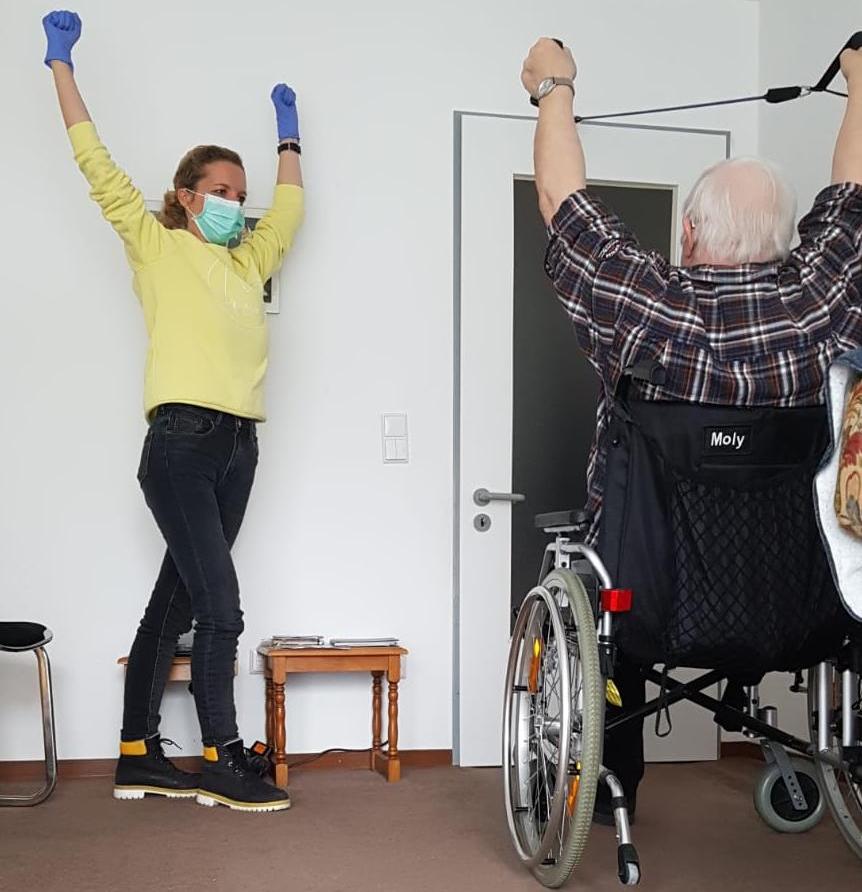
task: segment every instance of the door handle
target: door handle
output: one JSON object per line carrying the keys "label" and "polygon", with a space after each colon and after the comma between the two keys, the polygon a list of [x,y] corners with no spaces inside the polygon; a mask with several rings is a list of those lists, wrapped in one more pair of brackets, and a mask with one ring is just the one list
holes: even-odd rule
{"label": "door handle", "polygon": [[473,496],[474,503],[479,506],[485,506],[494,501],[500,501],[512,503],[517,503],[525,501],[525,495],[517,493],[501,493],[491,492],[484,488],[480,488],[474,491]]}

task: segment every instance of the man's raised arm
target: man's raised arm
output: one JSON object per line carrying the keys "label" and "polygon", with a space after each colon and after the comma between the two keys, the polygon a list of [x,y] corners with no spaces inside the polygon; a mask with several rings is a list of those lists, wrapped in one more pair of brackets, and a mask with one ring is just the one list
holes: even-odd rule
{"label": "man's raised arm", "polygon": [[848,96],[844,118],[837,139],[833,158],[832,175],[832,183],[852,182],[862,185],[862,50],[847,49],[840,55],[841,70],[847,80]]}
{"label": "man's raised arm", "polygon": [[552,79],[573,80],[576,74],[576,66],[571,53],[567,48],[562,48],[552,39],[542,38],[532,47],[523,67],[521,81],[531,97],[538,99],[539,116],[534,141],[534,165],[540,212],[548,225],[566,197],[586,186],[585,159],[573,116],[573,100],[574,88],[565,84],[553,85]]}

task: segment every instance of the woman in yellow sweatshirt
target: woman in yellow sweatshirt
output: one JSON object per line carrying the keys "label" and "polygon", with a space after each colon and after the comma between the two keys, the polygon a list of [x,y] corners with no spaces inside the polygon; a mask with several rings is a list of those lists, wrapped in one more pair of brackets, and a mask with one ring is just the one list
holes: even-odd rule
{"label": "woman in yellow sweatshirt", "polygon": [[[263,385],[267,364],[267,336],[262,286],[278,268],[301,221],[303,208],[298,119],[294,92],[282,83],[271,92],[278,123],[278,171],[272,207],[251,233],[244,232],[245,171],[236,152],[216,146],[194,147],[180,162],[160,216],[149,213],[142,196],[102,145],[75,82],[71,52],[81,33],[81,20],[72,12],[52,12],[43,19],[48,45],[45,62],[52,70],[62,113],[77,161],[104,216],[122,239],[149,335],[143,406],[149,423],[137,474],[145,497],[168,548],[128,660],[122,732],[114,795],[122,799],[140,799],[148,792],[173,797],[196,797],[199,803],[251,810],[281,810],[290,806],[288,794],[262,779],[244,747],[237,728],[233,692],[233,672],[238,638],[243,629],[238,584],[230,552],[242,522],[258,459],[256,423],[264,420]],[[200,775],[180,771],[163,755],[159,708],[178,637],[193,625],[192,682],[204,749],[204,768]]]}

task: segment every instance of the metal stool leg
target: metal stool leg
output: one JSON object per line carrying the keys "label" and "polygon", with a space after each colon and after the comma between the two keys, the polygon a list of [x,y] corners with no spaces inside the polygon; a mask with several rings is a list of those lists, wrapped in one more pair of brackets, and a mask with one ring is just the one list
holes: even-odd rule
{"label": "metal stool leg", "polygon": [[36,647],[34,651],[38,667],[45,759],[45,770],[46,780],[45,785],[34,793],[26,795],[12,795],[0,797],[0,806],[34,806],[46,800],[55,789],[57,777],[57,764],[53,706],[53,695],[50,662],[44,647]]}

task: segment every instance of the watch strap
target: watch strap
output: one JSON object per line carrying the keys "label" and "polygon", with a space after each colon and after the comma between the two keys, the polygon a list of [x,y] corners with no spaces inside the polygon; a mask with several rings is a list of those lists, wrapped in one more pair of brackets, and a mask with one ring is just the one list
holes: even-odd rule
{"label": "watch strap", "polygon": [[[541,97],[543,98],[551,93],[558,86],[564,86],[569,87],[574,95],[575,90],[574,85],[574,80],[570,78],[554,77],[543,79],[552,81],[553,85],[550,90]],[[530,97],[530,102],[533,106],[538,107],[541,98],[533,96]]]}

